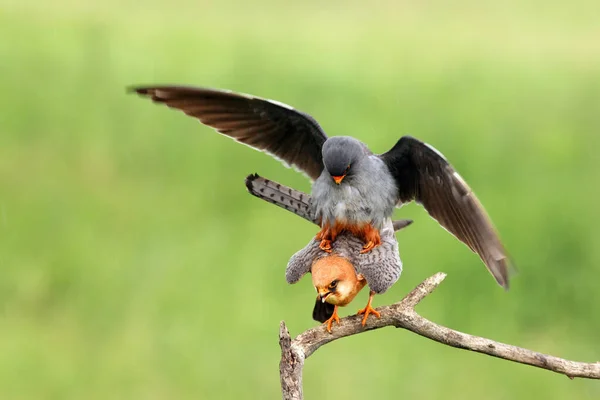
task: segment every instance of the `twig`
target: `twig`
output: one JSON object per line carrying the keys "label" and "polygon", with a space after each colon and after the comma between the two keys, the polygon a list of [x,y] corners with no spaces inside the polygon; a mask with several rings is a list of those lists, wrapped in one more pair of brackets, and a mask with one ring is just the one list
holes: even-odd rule
{"label": "twig", "polygon": [[339,325],[335,324],[331,334],[327,332],[322,325],[305,331],[292,340],[283,320],[280,325],[280,343],[282,350],[282,356],[280,364],[280,374],[283,398],[285,400],[291,399],[298,400],[302,399],[302,370],[305,360],[321,346],[338,339],[370,330],[391,326],[404,329],[443,344],[545,369],[563,374],[572,379],[576,377],[595,379],[600,379],[600,362],[588,363],[572,361],[522,348],[467,334],[448,328],[430,321],[416,313],[414,307],[434,290],[447,276],[443,273],[437,273],[421,283],[399,302],[391,305],[377,308],[381,315],[380,319],[370,319],[365,328],[360,324],[362,316],[350,316],[342,319]]}

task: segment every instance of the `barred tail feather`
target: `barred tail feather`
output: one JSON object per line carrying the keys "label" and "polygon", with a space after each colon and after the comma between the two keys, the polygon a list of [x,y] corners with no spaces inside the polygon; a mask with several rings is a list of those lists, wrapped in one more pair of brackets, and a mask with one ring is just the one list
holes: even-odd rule
{"label": "barred tail feather", "polygon": [[414,222],[411,220],[405,219],[401,219],[403,220],[397,220],[393,221],[393,223],[394,231],[398,231],[408,226]]}
{"label": "barred tail feather", "polygon": [[[314,217],[310,206],[311,196],[307,194],[262,177],[257,174],[251,174],[246,177],[245,183],[249,193],[259,198],[292,212],[297,215],[309,221],[319,225],[319,222]],[[393,226],[395,231],[401,230],[411,224],[413,220],[395,220]]]}
{"label": "barred tail feather", "polygon": [[264,178],[256,174],[251,174],[245,179],[246,186],[250,194],[283,208],[313,223],[317,223],[311,211],[310,202],[311,197],[309,195]]}

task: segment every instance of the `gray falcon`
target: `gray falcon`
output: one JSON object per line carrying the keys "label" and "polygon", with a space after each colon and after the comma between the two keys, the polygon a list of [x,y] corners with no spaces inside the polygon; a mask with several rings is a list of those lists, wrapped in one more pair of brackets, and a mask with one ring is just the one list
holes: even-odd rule
{"label": "gray falcon", "polygon": [[382,243],[380,232],[389,221],[395,207],[414,200],[425,208],[432,217],[479,256],[499,284],[507,289],[509,258],[489,217],[471,189],[441,154],[431,146],[409,136],[403,136],[386,154],[373,154],[363,142],[348,136],[327,137],[318,123],[310,116],[282,103],[223,90],[174,86],[149,86],[132,88],[135,92],[154,101],[182,111],[230,138],[271,155],[307,174],[313,181],[310,211],[321,228],[316,237],[322,250],[331,251],[333,242],[340,233],[347,232],[361,239],[364,245],[360,251],[366,253]]}
{"label": "gray falcon", "polygon": [[[374,295],[384,293],[398,280],[402,271],[402,265],[399,254],[397,241],[394,232],[411,224],[412,220],[387,221],[381,231],[381,244],[365,254],[359,254],[363,245],[360,239],[348,232],[342,232],[333,244],[331,253],[321,251],[319,240],[313,239],[302,249],[293,255],[288,263],[285,276],[288,283],[292,284],[297,282],[307,273],[311,272],[313,284],[318,293],[313,312],[313,319],[326,324],[326,330],[330,332],[334,321],[339,323],[338,307],[348,305],[368,283],[370,290],[369,300],[366,307],[357,312],[363,314],[362,325],[365,326],[369,313],[379,317],[379,313],[371,307]],[[312,222],[317,223],[310,212],[311,196],[254,174],[246,177],[246,185],[249,192],[255,196],[286,209]]]}

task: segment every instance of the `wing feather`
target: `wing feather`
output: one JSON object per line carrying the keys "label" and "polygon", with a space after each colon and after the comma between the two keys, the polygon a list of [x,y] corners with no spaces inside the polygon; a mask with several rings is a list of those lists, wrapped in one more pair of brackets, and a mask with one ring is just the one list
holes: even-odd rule
{"label": "wing feather", "polygon": [[508,272],[509,258],[492,223],[485,210],[471,189],[441,154],[432,147],[409,136],[405,136],[388,152],[380,156],[385,162],[396,181],[398,189],[398,202],[404,203],[414,200],[425,208],[431,216],[442,226],[470,248],[474,252],[478,254],[498,283],[508,289]]}
{"label": "wing feather", "polygon": [[131,89],[140,95],[151,98],[155,103],[162,103],[172,108],[178,109],[190,116],[198,119],[202,123],[213,128],[222,134],[258,150],[265,152],[305,173],[314,180],[319,176],[323,169],[321,148],[327,137],[317,122],[311,117],[285,104],[248,95],[213,89],[176,86],[154,86],[150,87],[136,87]]}

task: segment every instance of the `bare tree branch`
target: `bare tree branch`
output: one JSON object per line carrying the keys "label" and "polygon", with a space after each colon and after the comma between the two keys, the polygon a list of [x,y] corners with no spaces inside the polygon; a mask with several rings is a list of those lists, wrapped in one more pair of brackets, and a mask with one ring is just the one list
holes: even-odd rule
{"label": "bare tree branch", "polygon": [[280,324],[280,329],[279,336],[282,355],[280,363],[280,378],[283,396],[284,399],[299,400],[303,399],[302,384],[302,371],[305,357],[304,352],[296,347],[292,348],[292,341],[285,323],[282,321]]}
{"label": "bare tree branch", "polygon": [[280,326],[280,343],[282,350],[282,356],[280,364],[280,374],[283,398],[285,400],[292,399],[297,400],[302,399],[302,370],[305,360],[321,346],[338,339],[370,330],[391,326],[404,329],[443,344],[545,369],[565,375],[572,379],[576,377],[595,379],[600,379],[600,362],[588,363],[572,361],[479,337],[453,330],[430,321],[416,313],[414,307],[434,290],[447,276],[443,273],[437,273],[421,283],[399,302],[391,305],[377,308],[381,315],[380,319],[370,319],[365,328],[360,324],[362,316],[350,316],[342,319],[339,325],[335,325],[330,335],[323,326],[312,328],[302,333],[292,340],[283,321]]}

